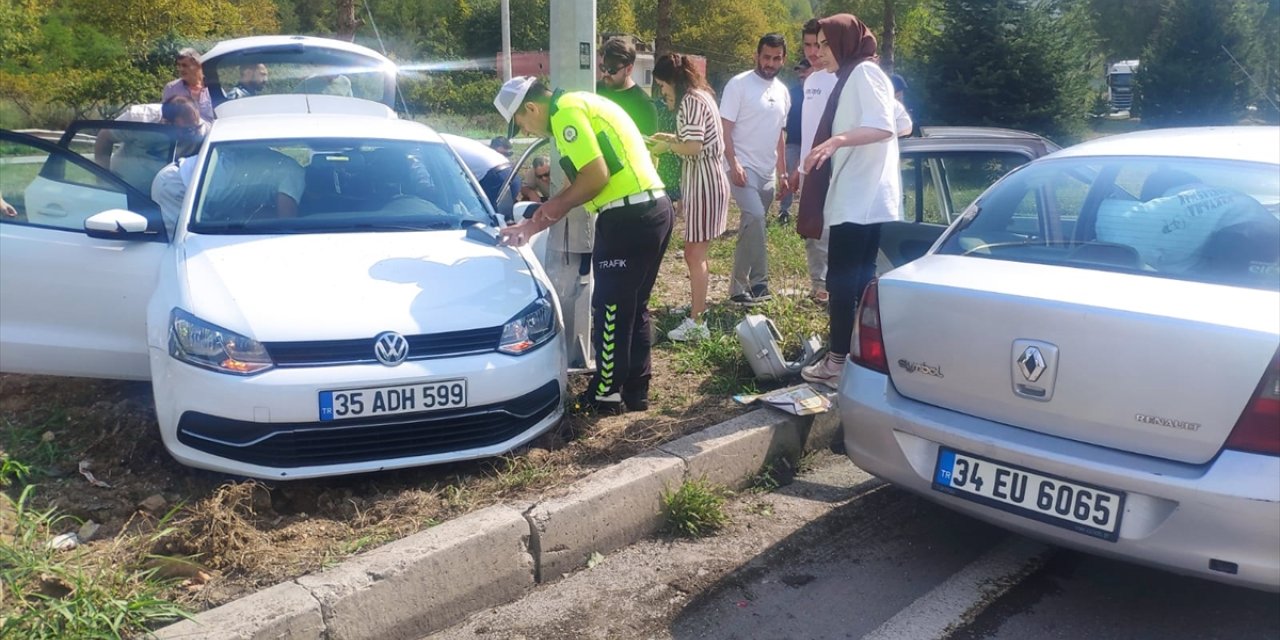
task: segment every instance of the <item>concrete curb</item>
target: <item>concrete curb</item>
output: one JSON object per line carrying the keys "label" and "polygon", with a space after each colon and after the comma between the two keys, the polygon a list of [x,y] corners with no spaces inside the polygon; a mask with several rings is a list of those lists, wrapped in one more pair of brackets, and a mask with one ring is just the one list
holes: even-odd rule
{"label": "concrete curb", "polygon": [[835,442],[840,430],[836,412],[801,418],[766,408],[747,413],[600,470],[574,483],[564,495],[524,504],[491,506],[346,560],[337,567],[280,584],[158,630],[154,636],[163,640],[414,639],[447,627],[480,610],[518,599],[538,583],[551,582],[585,566],[592,553],[607,553],[651,535],[661,527],[661,494],[692,478],[736,488],[746,486],[765,464],[781,457],[796,461],[806,449],[825,449]]}

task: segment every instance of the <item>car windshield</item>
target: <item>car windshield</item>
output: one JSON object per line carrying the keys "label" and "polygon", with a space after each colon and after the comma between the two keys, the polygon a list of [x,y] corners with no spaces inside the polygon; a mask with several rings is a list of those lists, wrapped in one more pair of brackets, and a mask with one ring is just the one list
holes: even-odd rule
{"label": "car windshield", "polygon": [[232,141],[214,144],[208,153],[207,168],[201,176],[189,227],[192,232],[212,234],[324,233],[402,230],[447,230],[491,220],[489,207],[456,156],[442,143],[360,139]]}
{"label": "car windshield", "polygon": [[1010,175],[979,198],[947,235],[938,253],[1131,272],[1202,282],[1218,283],[1280,291],[1280,173],[1275,165],[1217,160],[1128,157],[1124,158],[1068,158],[1034,163]]}
{"label": "car windshield", "polygon": [[205,72],[210,82],[221,88],[218,102],[257,95],[298,94],[325,94],[361,98],[391,105],[395,83],[395,72],[376,60],[342,52],[284,47],[231,53],[205,64]]}

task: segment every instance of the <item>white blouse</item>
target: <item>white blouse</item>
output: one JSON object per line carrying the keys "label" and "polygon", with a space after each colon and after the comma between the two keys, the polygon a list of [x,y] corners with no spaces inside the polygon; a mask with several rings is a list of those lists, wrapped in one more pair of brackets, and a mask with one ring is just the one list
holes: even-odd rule
{"label": "white blouse", "polygon": [[889,138],[877,143],[840,148],[831,156],[832,174],[824,210],[825,225],[830,226],[846,223],[869,224],[901,220],[901,181],[893,90],[890,79],[874,62],[865,61],[853,69],[839,96],[832,129],[834,135],[862,127],[874,128],[890,133]]}

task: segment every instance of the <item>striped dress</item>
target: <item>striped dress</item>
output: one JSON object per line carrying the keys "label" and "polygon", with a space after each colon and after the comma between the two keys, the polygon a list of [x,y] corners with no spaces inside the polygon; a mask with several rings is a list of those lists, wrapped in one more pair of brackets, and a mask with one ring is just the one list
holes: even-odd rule
{"label": "striped dress", "polygon": [[677,137],[681,142],[696,141],[703,143],[702,151],[693,156],[685,156],[681,183],[683,211],[686,217],[685,242],[690,243],[708,242],[726,231],[730,184],[724,168],[724,148],[721,118],[714,97],[702,91],[694,90],[688,92],[682,99],[677,112]]}

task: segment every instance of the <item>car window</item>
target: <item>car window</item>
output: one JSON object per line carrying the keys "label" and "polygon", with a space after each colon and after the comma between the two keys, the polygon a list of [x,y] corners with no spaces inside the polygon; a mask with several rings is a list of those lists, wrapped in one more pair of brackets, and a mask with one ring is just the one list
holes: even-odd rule
{"label": "car window", "polygon": [[458,229],[473,222],[489,222],[489,210],[457,157],[442,143],[355,139],[325,139],[229,142],[212,145],[202,174],[189,229],[199,233],[323,233],[399,230],[433,230]]}
{"label": "car window", "polygon": [[1067,159],[1043,162],[1016,173],[983,196],[944,242],[939,252],[988,258],[1134,272],[1190,280],[1280,290],[1280,174],[1274,165],[1209,160],[1128,158],[1107,160]]}
{"label": "car window", "polygon": [[953,151],[939,152],[903,153],[901,163],[903,194],[903,216],[904,220],[946,225],[959,213],[963,211],[992,184],[1013,169],[1029,162],[1030,158],[1021,153],[1002,151]]}
{"label": "car window", "polygon": [[0,142],[0,195],[17,212],[14,216],[0,215],[1,223],[26,224],[82,232],[85,218],[108,209],[130,209],[130,197],[125,187],[97,172],[89,161],[52,146],[26,142],[18,139],[2,138]]}
{"label": "car window", "polygon": [[[111,122],[93,121],[74,125],[63,138],[62,145],[113,173],[139,192],[149,194],[153,180],[158,171],[174,159],[177,129],[155,123]],[[183,148],[183,155],[194,153],[193,143],[187,143]]]}

